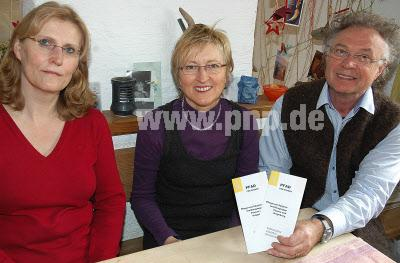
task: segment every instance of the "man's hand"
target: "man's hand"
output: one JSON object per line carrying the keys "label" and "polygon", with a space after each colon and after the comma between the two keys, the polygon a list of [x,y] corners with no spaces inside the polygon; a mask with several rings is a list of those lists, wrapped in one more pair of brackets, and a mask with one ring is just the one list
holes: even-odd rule
{"label": "man's hand", "polygon": [[316,219],[312,219],[308,220],[302,220],[297,222],[294,232],[290,237],[277,236],[279,243],[276,242],[272,243],[272,248],[266,251],[269,254],[278,257],[291,259],[307,255],[310,251],[320,240],[323,234],[324,227],[320,220]]}
{"label": "man's hand", "polygon": [[165,245],[173,243],[180,241],[180,240],[174,237],[174,236],[170,236],[165,240],[164,245]]}

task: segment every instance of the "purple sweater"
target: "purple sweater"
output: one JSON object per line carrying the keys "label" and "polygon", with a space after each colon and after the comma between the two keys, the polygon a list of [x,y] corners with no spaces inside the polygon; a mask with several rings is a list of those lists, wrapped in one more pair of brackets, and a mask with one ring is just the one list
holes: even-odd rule
{"label": "purple sweater", "polygon": [[[164,127],[163,122],[158,123],[154,123],[153,127],[146,121],[150,113],[146,116],[137,136],[134,169],[133,190],[131,200],[131,205],[137,219],[142,224],[151,232],[158,243],[162,246],[167,237],[176,235],[175,231],[168,226],[156,202],[156,180],[161,157],[163,152],[164,136]],[[194,111],[198,116],[205,115],[207,116],[214,112],[217,117],[220,108],[220,114],[216,122],[210,130],[200,131],[194,129],[183,119],[184,128],[178,132],[188,154],[200,160],[211,160],[224,153],[229,138],[225,132],[225,117],[227,113],[231,113],[231,107],[226,99],[221,99],[218,105],[206,113],[197,112],[185,102],[183,106],[185,111]],[[244,130],[242,147],[238,161],[236,177],[258,172],[258,158],[259,154],[258,141],[258,131],[255,119],[250,114],[249,110],[244,110]],[[173,111],[177,111],[182,112],[182,99],[173,101]],[[239,224],[238,213],[233,211],[233,217],[230,225],[234,226]],[[191,120],[191,114],[186,117]],[[220,125],[223,129],[218,129]]]}

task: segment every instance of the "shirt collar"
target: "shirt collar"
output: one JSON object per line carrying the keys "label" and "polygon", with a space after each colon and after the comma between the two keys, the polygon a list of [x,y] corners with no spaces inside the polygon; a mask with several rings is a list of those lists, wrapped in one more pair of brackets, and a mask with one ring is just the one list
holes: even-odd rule
{"label": "shirt collar", "polygon": [[[358,101],[358,102],[353,109],[354,113],[358,112],[359,108],[361,107],[373,115],[375,111],[374,101],[373,96],[373,92],[371,87],[369,87],[365,93],[363,95]],[[326,81],[325,83],[319,97],[317,102],[316,109],[318,109],[324,105],[328,105],[332,108],[334,108],[331,101],[328,89],[328,85]]]}
{"label": "shirt collar", "polygon": [[328,104],[328,105],[332,107],[332,105],[329,98],[328,87],[328,85],[326,81],[325,83],[319,97],[317,102],[316,109],[318,109],[324,105]]}

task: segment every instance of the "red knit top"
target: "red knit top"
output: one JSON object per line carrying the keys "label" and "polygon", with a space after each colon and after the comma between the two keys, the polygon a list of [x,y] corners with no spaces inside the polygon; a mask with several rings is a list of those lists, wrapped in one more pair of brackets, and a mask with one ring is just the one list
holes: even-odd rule
{"label": "red knit top", "polygon": [[53,151],[46,157],[40,154],[23,135],[10,116],[0,103],[0,261],[9,262],[93,262],[117,256],[122,232],[123,220],[125,209],[125,196],[116,165],[110,132],[106,120],[99,111],[92,109],[83,117],[66,122],[59,140]]}

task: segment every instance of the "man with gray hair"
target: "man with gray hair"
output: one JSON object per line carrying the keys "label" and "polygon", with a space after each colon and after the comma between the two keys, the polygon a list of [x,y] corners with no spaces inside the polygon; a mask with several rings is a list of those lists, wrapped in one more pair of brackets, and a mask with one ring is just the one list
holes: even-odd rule
{"label": "man with gray hair", "polygon": [[[338,18],[331,23],[325,42],[325,79],[297,86],[291,89],[276,102],[269,117],[260,140],[260,170],[275,170],[303,177],[308,179],[301,207],[312,207],[320,211],[310,219],[298,222],[292,235],[288,237],[278,236],[278,239],[267,252],[272,255],[285,258],[293,258],[306,255],[319,242],[326,242],[332,238],[351,231],[395,260],[389,240],[383,235],[383,227],[377,218],[399,181],[400,163],[400,144],[399,105],[393,103],[381,91],[387,68],[397,62],[399,51],[399,25],[373,14],[360,12],[351,14]],[[309,123],[303,130],[290,125],[294,123],[292,112],[306,109],[304,118],[316,111],[321,112],[320,127]],[[268,129],[272,126],[279,129]]]}

